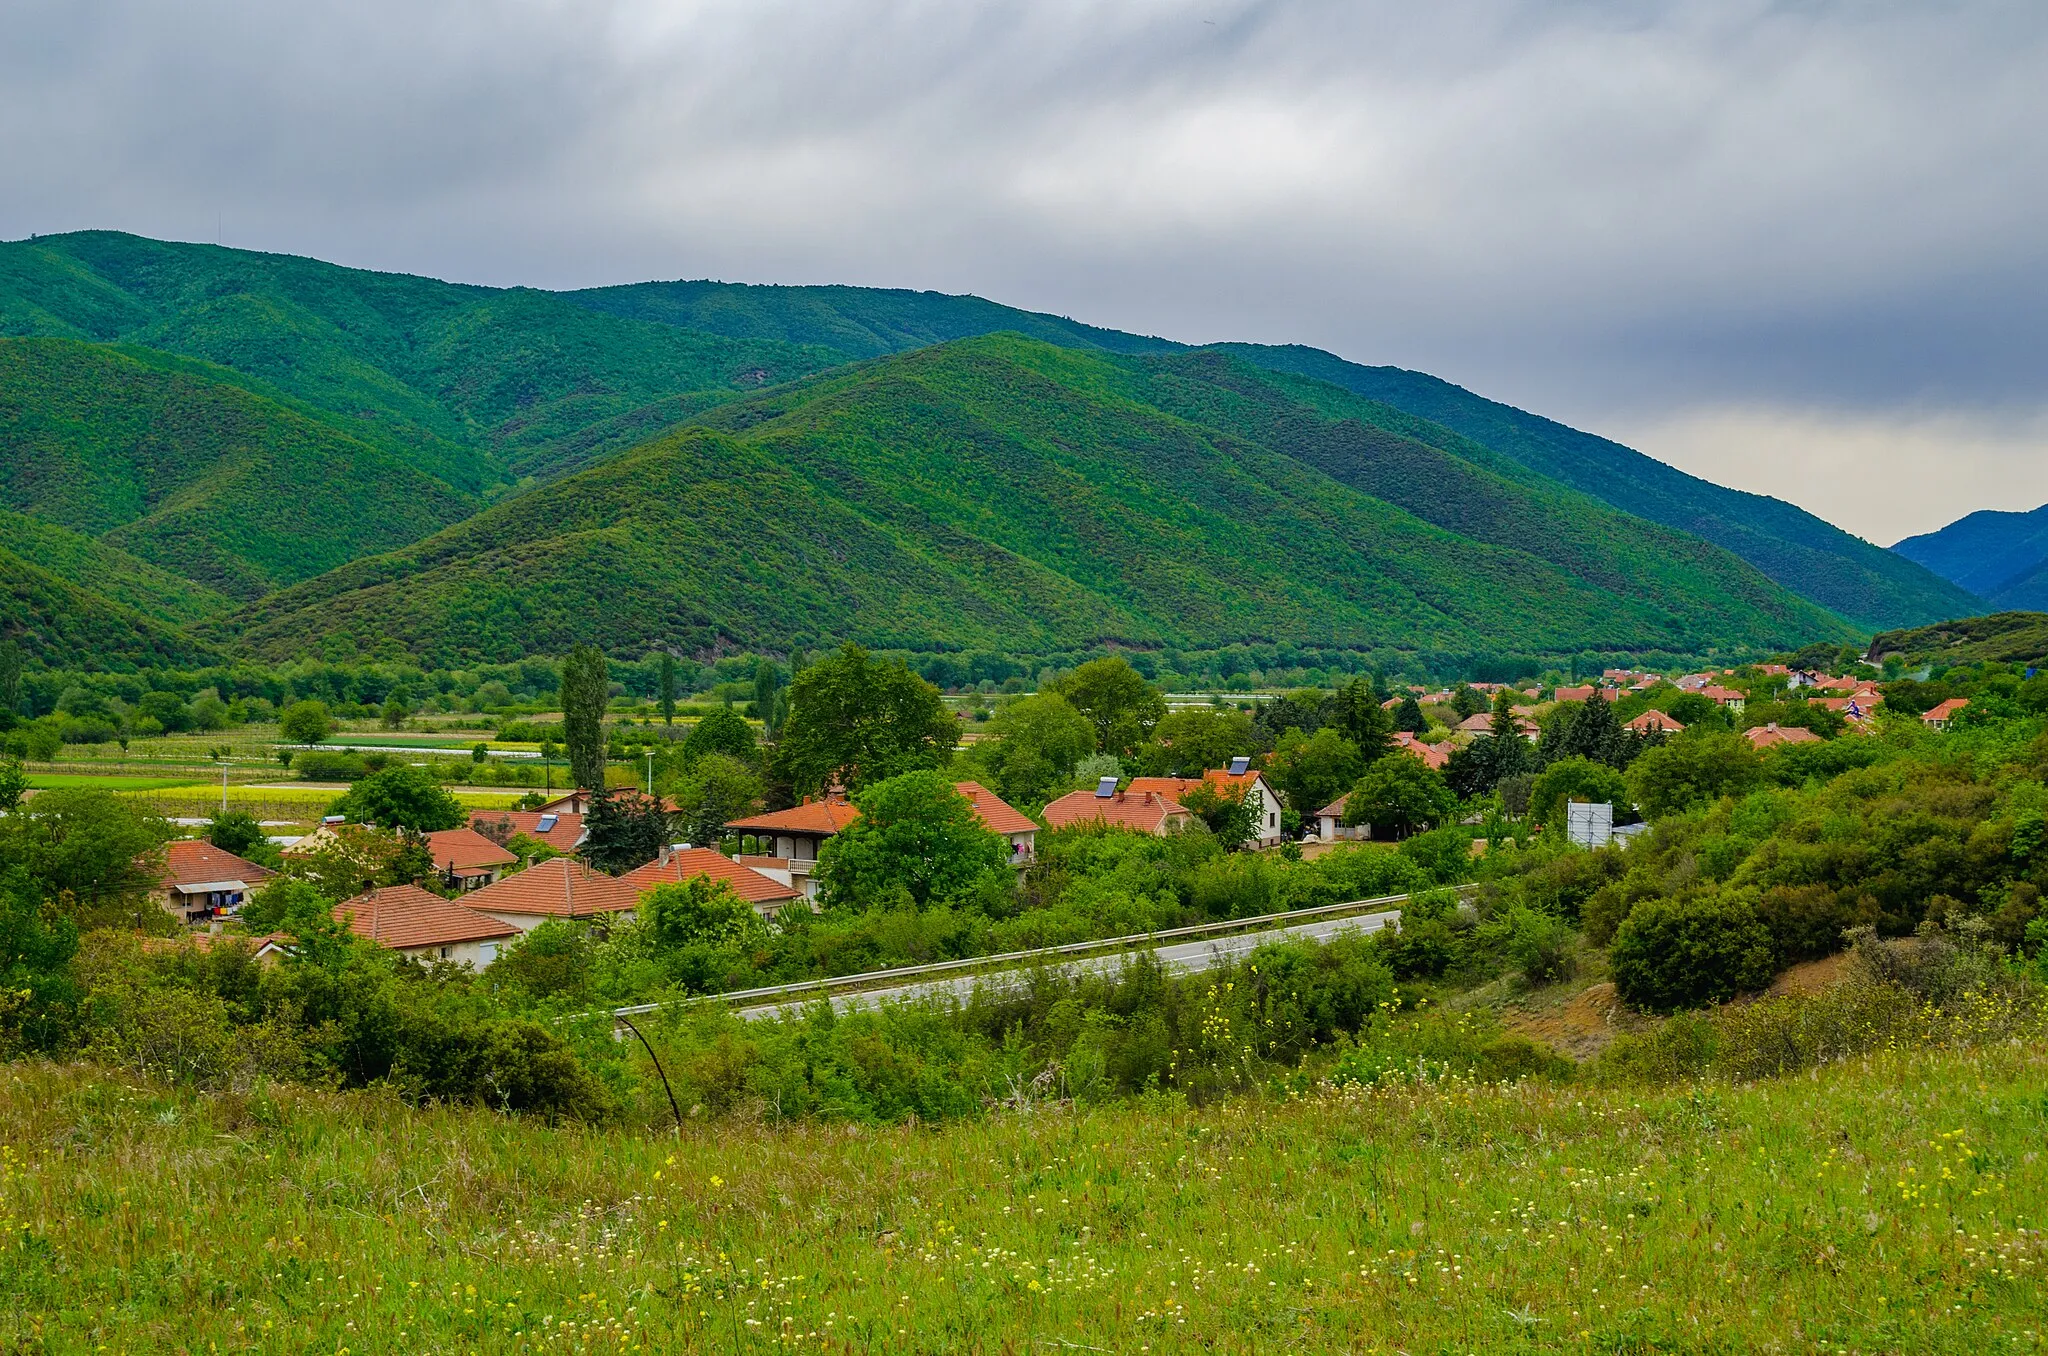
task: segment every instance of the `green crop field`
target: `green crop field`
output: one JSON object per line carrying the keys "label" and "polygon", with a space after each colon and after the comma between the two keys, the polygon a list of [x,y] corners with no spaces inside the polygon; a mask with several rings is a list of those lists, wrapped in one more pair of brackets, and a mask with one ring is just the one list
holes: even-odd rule
{"label": "green crop field", "polygon": [[197,778],[51,773],[36,773],[29,776],[29,786],[33,789],[83,788],[114,791],[149,791],[191,786],[201,784]]}
{"label": "green crop field", "polygon": [[2048,1176],[2037,1163],[2048,1134],[2048,1053],[2009,1044],[1971,1054],[1890,1052],[1793,1079],[1660,1090],[1403,1082],[1189,1110],[1170,1101],[1098,1111],[1039,1106],[942,1128],[690,1123],[680,1134],[555,1128],[487,1113],[409,1109],[391,1097],[270,1088],[209,1095],[174,1093],[79,1067],[12,1065],[0,1087],[0,1340],[11,1350],[951,1352],[1106,1351],[2036,1352],[2048,1343]]}

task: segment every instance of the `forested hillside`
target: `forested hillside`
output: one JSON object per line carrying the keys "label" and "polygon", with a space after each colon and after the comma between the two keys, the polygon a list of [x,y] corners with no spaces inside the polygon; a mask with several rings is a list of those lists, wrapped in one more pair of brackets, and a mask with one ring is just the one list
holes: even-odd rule
{"label": "forested hillside", "polygon": [[703,431],[680,432],[524,496],[396,554],[357,563],[263,601],[226,621],[255,652],[282,657],[343,637],[368,653],[392,641],[436,663],[553,651],[586,636],[612,648],[778,648],[851,636],[873,645],[919,649],[1004,645],[1021,650],[1286,639],[1355,649],[1566,652],[1585,646],[1687,653],[1851,634],[1846,624],[1778,589],[1732,557],[1560,490],[1534,490],[1360,421],[1373,407],[1331,387],[1314,388],[1321,407],[1245,365],[1214,357],[1143,359],[1080,352],[1011,336],[959,341],[857,366],[707,412]]}
{"label": "forested hillside", "polygon": [[211,661],[218,653],[186,634],[66,581],[4,548],[0,550],[0,638],[11,640],[46,666],[86,669],[141,666],[188,666]]}
{"label": "forested hillside", "polygon": [[2048,574],[2042,567],[2048,560],[2048,505],[2028,512],[1977,511],[1937,531],[1904,539],[1891,549],[2002,608],[2048,607]]}
{"label": "forested hillside", "polygon": [[66,340],[0,339],[0,504],[87,535],[221,594],[248,600],[358,557],[417,539],[473,513],[477,501],[370,445],[232,385],[160,367],[109,348]]}
{"label": "forested hillside", "polygon": [[0,547],[29,565],[168,626],[178,627],[233,606],[231,599],[100,540],[30,515],[0,509]]}

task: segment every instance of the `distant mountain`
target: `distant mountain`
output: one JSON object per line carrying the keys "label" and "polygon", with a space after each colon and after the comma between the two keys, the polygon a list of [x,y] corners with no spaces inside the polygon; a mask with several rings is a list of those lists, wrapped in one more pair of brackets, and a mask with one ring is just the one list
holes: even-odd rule
{"label": "distant mountain", "polygon": [[728,397],[841,362],[838,352],[699,332],[613,315],[532,289],[493,289],[346,268],[304,258],[150,240],[114,232],[83,232],[0,244],[0,333],[128,343],[219,364],[338,421],[351,435],[401,454],[418,469],[475,494],[517,475],[547,475],[550,443],[594,423],[682,392],[713,391]]}
{"label": "distant mountain", "polygon": [[621,651],[812,646],[843,638],[918,650],[982,647],[1039,653],[1112,644],[1205,648],[1262,640],[1362,651],[1567,653],[1583,648],[1696,653],[1717,647],[1775,647],[1853,631],[1722,551],[1555,486],[1523,484],[1376,425],[1382,410],[1337,388],[1269,374],[1218,354],[1131,358],[1000,336],[948,343],[852,366],[708,411],[689,427],[549,484],[395,553],[356,562],[260,601],[218,624],[256,653],[284,658],[343,638],[367,653],[395,643],[435,664],[556,651],[581,638]]}
{"label": "distant mountain", "polygon": [[[2039,583],[2026,584],[2048,558],[2048,505],[2029,512],[1979,510],[1937,531],[1907,538],[1894,545],[1892,550],[1968,590],[2003,607],[2037,606],[2048,599],[2039,593]],[[2031,598],[2007,594],[2025,594],[2029,588],[2037,591]]]}
{"label": "distant mountain", "polygon": [[221,594],[246,601],[360,556],[410,542],[471,514],[475,499],[334,428],[231,385],[108,347],[54,339],[11,339],[0,341],[0,505],[88,536]]}
{"label": "distant mountain", "polygon": [[[1777,583],[1866,627],[1901,626],[1977,609],[1978,598],[1784,501],[1714,485],[1619,444],[1481,397],[1432,376],[1392,367],[1363,367],[1313,347],[1213,344],[1262,368],[1315,377],[1440,425],[1540,474],[1633,514],[1707,539],[1748,561]],[[1189,346],[1000,306],[977,297],[851,287],[775,287],[696,282],[638,284],[561,294],[565,299],[620,315],[727,335],[828,348],[851,360],[997,331],[1017,332],[1060,345],[1130,354],[1184,352]]]}

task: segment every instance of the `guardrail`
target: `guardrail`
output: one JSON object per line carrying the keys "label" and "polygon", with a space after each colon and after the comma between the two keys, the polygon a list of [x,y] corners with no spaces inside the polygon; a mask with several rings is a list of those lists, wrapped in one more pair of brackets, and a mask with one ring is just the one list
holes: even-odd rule
{"label": "guardrail", "polygon": [[[1078,959],[1153,948],[1171,942],[1293,926],[1332,917],[1387,911],[1412,897],[1406,893],[1285,912],[1054,946],[821,979],[701,996],[672,1002],[634,1005],[611,1010],[615,1018],[632,1018],[672,1007],[714,1003],[743,1007],[768,1005],[760,1000],[797,999],[900,986],[901,982],[1013,968],[1038,960]],[[1452,886],[1463,898],[1476,886]]]}

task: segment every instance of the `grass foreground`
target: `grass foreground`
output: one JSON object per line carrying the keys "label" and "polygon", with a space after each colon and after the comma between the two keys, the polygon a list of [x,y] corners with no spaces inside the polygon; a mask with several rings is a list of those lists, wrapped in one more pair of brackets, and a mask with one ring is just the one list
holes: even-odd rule
{"label": "grass foreground", "polygon": [[1400,1083],[1190,1109],[1168,1099],[1096,1109],[1039,1105],[940,1128],[722,1123],[658,1135],[541,1125],[478,1112],[410,1109],[391,1097],[278,1087],[209,1095],[150,1089],[91,1068],[12,1064],[0,1085],[0,1347],[10,1351],[1298,1351],[2037,1352],[2047,1340],[2048,1049],[2012,1042],[1968,1052],[1890,1051],[1777,1081],[1615,1089],[1565,1084]]}

